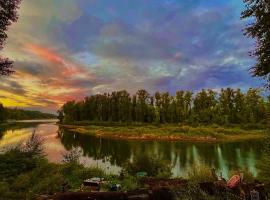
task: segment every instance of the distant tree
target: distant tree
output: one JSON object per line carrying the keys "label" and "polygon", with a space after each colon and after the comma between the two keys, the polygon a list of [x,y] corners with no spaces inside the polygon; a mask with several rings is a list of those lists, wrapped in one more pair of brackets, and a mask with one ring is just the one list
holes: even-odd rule
{"label": "distant tree", "polygon": [[246,5],[246,9],[242,13],[241,19],[250,19],[254,21],[248,25],[245,29],[245,33],[248,37],[255,38],[257,41],[256,49],[252,52],[252,56],[253,56],[257,59],[257,63],[252,68],[252,72],[254,76],[264,77],[268,82],[268,87],[270,87],[270,0],[243,0]]}
{"label": "distant tree", "polygon": [[245,122],[245,113],[246,107],[245,100],[245,96],[241,91],[240,89],[237,89],[235,93],[234,100],[235,109],[234,110],[234,123],[241,123]]}
{"label": "distant tree", "polygon": [[75,109],[76,102],[74,101],[68,101],[62,108],[64,116],[65,116],[65,122],[71,122],[76,120],[75,115],[76,117],[76,107]]}
{"label": "distant tree", "polygon": [[185,106],[185,117],[184,115],[185,120],[189,120],[187,119],[191,117],[192,108],[192,105],[193,101],[192,103],[193,92],[191,91],[186,91],[184,96]]}
{"label": "distant tree", "polygon": [[0,122],[2,122],[6,120],[6,111],[3,105],[0,103]]}
{"label": "distant tree", "polygon": [[265,112],[261,108],[263,100],[261,96],[260,97],[260,92],[258,89],[254,89],[250,88],[247,92],[245,100],[246,107],[246,111],[245,113],[247,121],[251,123],[256,123],[260,121],[260,119],[265,117]]}
{"label": "distant tree", "polygon": [[214,112],[213,112],[215,107],[217,103],[216,97],[216,93],[215,92],[211,90],[207,90],[207,91],[203,89],[201,92],[197,93],[193,103],[194,103],[194,109],[193,109],[195,120],[199,122],[205,123],[209,123],[213,122]]}
{"label": "distant tree", "polygon": [[234,102],[233,102],[235,94],[234,90],[230,88],[226,88],[228,89],[221,89],[221,93],[219,98],[220,110],[221,111],[220,114],[221,114],[223,118],[223,122],[226,123],[233,123],[234,119],[234,114],[233,116],[234,108]]}
{"label": "distant tree", "polygon": [[58,118],[60,123],[62,123],[64,118],[64,114],[62,109],[61,109],[57,111],[58,115],[57,118]]}
{"label": "distant tree", "polygon": [[167,123],[171,122],[170,121],[170,110],[169,110],[171,102],[171,97],[169,93],[167,92],[161,94],[161,116],[162,122]]}
{"label": "distant tree", "polygon": [[[7,38],[7,33],[8,27],[13,23],[11,22],[16,22],[18,18],[17,10],[18,10],[21,0],[0,0],[0,50],[4,49],[3,48],[4,43]],[[8,75],[13,72],[12,70],[12,66],[13,62],[6,58],[4,58],[0,57],[0,75]]]}
{"label": "distant tree", "polygon": [[155,121],[156,123],[160,123],[162,122],[161,115],[161,94],[158,92],[156,92],[154,96],[155,100],[155,107],[156,109],[155,114],[156,112],[155,116],[156,114]]}
{"label": "distant tree", "polygon": [[135,121],[133,122],[137,121],[136,113],[137,101],[137,97],[138,96],[134,95],[132,97],[132,104],[131,113],[132,121]]}
{"label": "distant tree", "polygon": [[[145,90],[139,90],[136,94],[132,96],[125,90],[119,91],[115,91],[110,94],[98,94],[87,97],[82,101],[77,102],[73,101],[66,102],[62,107],[58,113],[59,122],[70,122],[86,120],[90,121],[109,122],[124,122],[163,123],[209,123],[228,124],[235,123],[239,124],[246,123],[259,123],[266,124],[270,105],[261,95],[260,90],[254,89],[249,89],[246,93],[242,93],[240,89],[235,90],[229,88],[223,89],[219,93],[212,90],[206,90],[204,89],[196,94],[194,100],[192,91],[178,91],[174,97],[167,92],[161,93],[157,92],[152,96]],[[38,116],[37,113],[28,113],[18,110],[11,112],[12,116],[27,117],[24,115]]]}
{"label": "distant tree", "polygon": [[178,120],[178,122],[183,122],[185,117],[185,111],[186,113],[185,108],[186,108],[185,105],[185,97],[184,99],[185,92],[183,91],[177,91],[176,94],[176,111],[177,115],[176,113]]}
{"label": "distant tree", "polygon": [[136,94],[137,96],[137,113],[136,115],[139,122],[147,122],[147,120],[148,106],[150,102],[150,97],[149,93],[145,90],[141,89],[142,90],[138,90]]}

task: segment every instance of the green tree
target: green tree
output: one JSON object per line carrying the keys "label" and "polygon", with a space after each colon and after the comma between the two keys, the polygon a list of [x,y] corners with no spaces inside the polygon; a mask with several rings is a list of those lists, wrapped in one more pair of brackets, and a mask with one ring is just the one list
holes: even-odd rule
{"label": "green tree", "polygon": [[[221,89],[219,97],[217,92],[204,89],[196,94],[194,100],[192,91],[178,91],[175,96],[171,96],[168,92],[161,93],[157,92],[152,96],[145,90],[139,90],[136,94],[131,97],[127,91],[115,91],[110,94],[105,93],[90,96],[79,102],[71,101],[65,103],[58,113],[58,116],[61,122],[65,122],[80,121],[84,120],[106,122],[106,121],[121,122],[166,123],[217,123],[221,124],[236,123],[261,123],[266,124],[267,120],[267,110],[269,105],[263,97],[258,89],[249,89],[246,94],[242,93],[240,89],[234,90],[230,88]],[[28,117],[29,113],[16,109],[10,113],[12,117],[23,118]],[[30,116],[39,116],[39,113],[33,112]]]}
{"label": "green tree", "polygon": [[216,92],[215,92],[211,90],[207,90],[207,91],[203,89],[202,91],[197,94],[194,100],[194,113],[195,121],[203,123],[209,123],[213,122],[214,114],[214,110],[216,106],[217,102],[216,97]]}
{"label": "green tree", "polygon": [[155,100],[155,121],[156,123],[160,123],[162,122],[161,115],[161,94],[158,92],[156,92],[154,96]]}
{"label": "green tree", "polygon": [[137,97],[138,96],[134,95],[132,97],[132,106],[131,111],[132,121],[135,121],[133,122],[137,121],[136,109],[137,107]]}
{"label": "green tree", "polygon": [[234,100],[235,109],[234,110],[234,123],[242,123],[246,121],[245,116],[246,105],[245,102],[245,96],[241,91],[240,89],[237,89],[235,93]]}
{"label": "green tree", "polygon": [[62,123],[64,119],[64,114],[62,108],[61,109],[57,111],[58,115],[57,118],[58,118],[60,123]]}
{"label": "green tree", "polygon": [[161,95],[161,116],[162,122],[167,123],[171,122],[170,121],[170,112],[169,110],[171,101],[171,97],[169,93],[167,92],[163,93]]}
{"label": "green tree", "polygon": [[136,112],[137,120],[140,122],[147,122],[148,106],[150,102],[150,97],[149,93],[145,90],[142,89],[142,90],[137,91],[137,107]]}
{"label": "green tree", "polygon": [[75,101],[68,101],[68,102],[64,104],[62,110],[63,108],[64,120],[66,122],[71,122],[75,120],[76,112],[76,110],[75,105],[76,105]]}
{"label": "green tree", "polygon": [[5,109],[3,105],[0,103],[0,122],[2,122],[6,120],[7,118],[7,114]]}
{"label": "green tree", "polygon": [[248,37],[255,38],[257,42],[256,49],[252,52],[252,56],[256,57],[257,62],[252,68],[252,72],[254,76],[264,77],[268,82],[268,87],[270,87],[270,22],[270,0],[243,0],[246,5],[246,9],[242,13],[241,19],[250,19],[254,21],[248,24],[244,32]]}
{"label": "green tree", "polygon": [[176,94],[176,110],[178,122],[183,122],[185,119],[186,113],[185,109],[186,109],[185,95],[184,97],[185,93],[184,91],[177,91]]}
{"label": "green tree", "polygon": [[258,122],[265,117],[265,111],[262,107],[263,101],[262,97],[260,96],[260,92],[258,89],[254,89],[250,88],[247,92],[245,100],[246,108],[246,110],[245,114],[247,122],[253,123],[257,123]]}
{"label": "green tree", "polygon": [[184,119],[186,120],[191,118],[192,106],[193,101],[192,103],[193,92],[189,91],[186,91],[184,97],[185,107],[184,111],[185,110],[184,114],[185,112]]}
{"label": "green tree", "polygon": [[130,95],[127,91],[123,90],[124,91],[119,91],[118,94],[119,98],[119,102],[118,107],[119,105],[118,111],[119,109],[119,118],[121,122],[126,122],[131,120],[131,100]]}
{"label": "green tree", "polygon": [[[8,28],[12,23],[12,22],[16,22],[18,18],[17,10],[18,10],[21,0],[0,0],[0,50],[4,49],[3,48],[4,43],[7,38],[7,34]],[[12,70],[12,66],[13,62],[6,58],[4,58],[0,57],[0,75],[8,75],[13,72]]]}
{"label": "green tree", "polygon": [[221,93],[219,98],[220,112],[221,115],[223,119],[222,122],[225,123],[233,123],[234,119],[234,101],[235,93],[233,89],[229,88],[225,89],[221,89]]}

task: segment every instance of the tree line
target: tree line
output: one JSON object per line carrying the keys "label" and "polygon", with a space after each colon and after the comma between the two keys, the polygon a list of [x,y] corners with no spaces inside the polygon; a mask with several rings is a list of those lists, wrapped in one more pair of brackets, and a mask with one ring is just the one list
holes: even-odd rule
{"label": "tree line", "polygon": [[227,88],[219,90],[218,92],[210,89],[204,89],[195,94],[191,91],[179,91],[173,96],[168,92],[157,92],[152,96],[145,90],[138,90],[133,96],[124,90],[101,94],[92,95],[81,101],[69,101],[64,104],[58,112],[58,118],[64,123],[87,120],[88,121],[111,122],[130,122],[153,123],[204,123],[231,124],[254,123],[267,123],[267,118],[269,121],[270,109],[270,97],[264,98],[259,89],[250,89],[245,93],[238,89]]}
{"label": "tree line", "polygon": [[3,122],[4,122],[9,119],[10,120],[22,120],[39,119],[49,119],[56,118],[56,116],[52,114],[47,113],[43,113],[39,111],[33,111],[20,109],[14,108],[16,109],[5,108],[0,102],[0,123]]}

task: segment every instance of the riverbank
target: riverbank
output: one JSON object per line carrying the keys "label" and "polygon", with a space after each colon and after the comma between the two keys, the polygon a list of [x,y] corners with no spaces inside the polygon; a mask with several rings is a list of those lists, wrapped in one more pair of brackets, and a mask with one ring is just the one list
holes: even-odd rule
{"label": "riverbank", "polygon": [[74,124],[59,124],[59,126],[67,129],[74,132],[91,135],[104,138],[122,139],[129,140],[154,140],[177,141],[193,141],[204,142],[235,141],[254,140],[263,139],[269,137],[269,134],[267,134],[267,130],[262,128],[252,129],[245,129],[237,126],[233,127],[223,127],[214,125],[210,126],[200,126],[176,125],[171,125],[167,124],[161,125],[121,125],[117,126],[116,124],[110,125],[102,125],[86,124],[82,125]]}
{"label": "riverbank", "polygon": [[[123,170],[120,175],[116,175],[106,174],[102,169],[95,167],[86,167],[79,163],[79,161],[74,150],[63,156],[63,163],[59,164],[51,163],[45,158],[42,146],[42,141],[34,135],[27,141],[29,148],[26,149],[22,146],[18,146],[0,155],[0,181],[1,198],[13,200],[22,199],[38,199],[47,200],[52,199],[56,200],[69,199],[125,199],[143,199],[156,200],[160,199],[164,200],[181,199],[185,199],[189,198],[206,200],[210,199],[217,200],[221,197],[226,197],[226,199],[238,199],[243,193],[250,196],[250,192],[254,189],[265,197],[268,190],[268,181],[265,185],[257,179],[244,172],[243,184],[241,183],[235,186],[235,190],[228,189],[226,180],[218,180],[216,173],[207,166],[203,167],[198,166],[190,169],[187,180],[180,177],[172,179],[165,171],[169,171],[163,162],[158,162],[156,158],[130,162]],[[236,172],[232,172],[232,176],[241,172],[240,171]],[[89,185],[89,181],[92,177],[92,185]],[[151,163],[148,167],[146,163]],[[92,192],[97,190],[100,192]]]}

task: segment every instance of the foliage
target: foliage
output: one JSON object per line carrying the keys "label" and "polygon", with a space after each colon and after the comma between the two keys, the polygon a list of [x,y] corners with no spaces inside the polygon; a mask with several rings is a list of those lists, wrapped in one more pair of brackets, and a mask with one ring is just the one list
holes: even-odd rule
{"label": "foliage", "polygon": [[17,108],[13,109],[8,108],[6,109],[7,115],[7,119],[18,120],[22,120],[39,119],[52,119],[56,118],[56,116],[52,114],[47,113],[43,113],[39,111],[34,111],[18,109]]}
{"label": "foliage", "polygon": [[67,182],[71,189],[75,191],[75,190],[79,189],[82,183],[85,179],[88,179],[94,177],[106,177],[106,174],[101,169],[94,167],[89,168],[82,166],[84,165],[73,163],[65,163],[67,164],[63,164],[59,165],[59,171],[58,173],[62,174]]}
{"label": "foliage", "polygon": [[17,145],[16,147],[9,149],[4,153],[0,155],[0,185],[1,199],[6,200],[29,199],[36,199],[36,194],[53,194],[56,192],[61,192],[69,189],[74,190],[79,188],[81,184],[86,178],[90,178],[94,176],[99,176],[104,177],[105,175],[103,171],[97,168],[86,168],[76,163],[56,164],[50,163],[44,158],[44,154],[42,151],[42,140],[38,139],[34,134],[25,145]]}
{"label": "foliage", "polygon": [[102,94],[92,95],[79,102],[72,101],[66,102],[59,111],[59,117],[61,123],[72,123],[75,121],[92,121],[97,123],[102,122],[135,123],[154,123],[152,124],[169,123],[206,124],[216,123],[221,125],[234,124],[245,124],[250,123],[255,124],[259,123],[266,124],[267,122],[266,117],[270,106],[269,99],[268,101],[260,94],[260,90],[256,89],[249,89],[245,94],[239,89],[236,90],[229,88],[217,92],[210,90],[203,90],[195,95],[190,91],[177,91],[175,96],[171,96],[168,92],[163,93],[157,92],[152,96],[146,90],[139,90],[136,94],[132,96],[125,91],[120,91]]}
{"label": "foliage", "polygon": [[131,163],[131,161],[125,164],[124,169],[124,171],[128,172],[130,175],[137,176],[135,175],[139,172],[147,172],[148,177],[149,176],[156,177],[167,177],[165,178],[171,177],[171,167],[169,163],[170,162],[164,162],[164,161],[157,158],[149,157],[145,155],[143,155],[136,157]]}
{"label": "foliage", "polygon": [[206,182],[215,181],[215,177],[213,176],[211,172],[211,168],[205,165],[199,164],[201,165],[194,165],[190,168],[188,172],[187,172],[189,180],[193,181],[191,182],[197,182],[195,183],[202,182]]}
{"label": "foliage", "polygon": [[239,198],[228,192],[217,192],[217,194],[216,195],[212,195],[210,196],[200,189],[199,185],[195,183],[191,183],[186,187],[180,187],[173,191],[176,200],[229,200],[227,199],[234,200],[238,200]]}
{"label": "foliage", "polygon": [[0,123],[6,121],[7,117],[6,119],[6,111],[2,104],[0,102]]}
{"label": "foliage", "polygon": [[25,110],[14,108],[16,109],[5,108],[0,102],[0,123],[5,121],[9,119],[10,120],[23,120],[40,119],[53,119],[57,117],[53,114],[45,113],[43,113],[39,111],[35,111]]}
{"label": "foliage", "polygon": [[63,155],[63,162],[66,163],[70,163],[79,164],[79,159],[81,155],[82,152],[80,152],[82,151],[76,148],[73,148],[72,150],[64,154]]}
{"label": "foliage", "polygon": [[255,38],[257,43],[256,45],[256,49],[252,52],[252,56],[256,57],[257,62],[253,68],[252,67],[252,72],[254,76],[258,76],[263,77],[268,81],[268,87],[270,87],[270,30],[270,1],[266,0],[267,1],[249,0],[243,0],[246,5],[246,9],[242,13],[241,19],[250,19],[253,21],[249,23],[245,29],[245,33],[248,37]]}
{"label": "foliage", "polygon": [[264,181],[269,183],[270,177],[270,166],[269,168],[270,164],[270,141],[269,138],[265,146],[264,147],[264,151],[263,156],[261,160],[258,164],[259,174],[258,176],[260,180]]}
{"label": "foliage", "polygon": [[35,134],[35,130],[25,144],[21,149],[21,151],[22,151],[28,155],[29,157],[34,158],[42,158],[44,155],[43,143],[43,139],[39,136]]}
{"label": "foliage", "polygon": [[[11,24],[12,22],[16,22],[18,18],[17,11],[18,8],[21,1],[22,0],[0,0],[0,50],[4,49],[3,48],[4,43],[7,38],[7,34],[8,28]],[[12,64],[14,63],[6,58],[1,58],[0,56],[0,75],[8,75],[13,72],[11,68],[12,68]]]}

